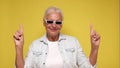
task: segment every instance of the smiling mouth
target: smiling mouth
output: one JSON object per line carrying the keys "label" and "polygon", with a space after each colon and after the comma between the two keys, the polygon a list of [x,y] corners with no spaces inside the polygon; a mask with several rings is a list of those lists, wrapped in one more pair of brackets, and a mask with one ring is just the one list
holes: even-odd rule
{"label": "smiling mouth", "polygon": [[53,32],[55,32],[59,29],[49,29]]}

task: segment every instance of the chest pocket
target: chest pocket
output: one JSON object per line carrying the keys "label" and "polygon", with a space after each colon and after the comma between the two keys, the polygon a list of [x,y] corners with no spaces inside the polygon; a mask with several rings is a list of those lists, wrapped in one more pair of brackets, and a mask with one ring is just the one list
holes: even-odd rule
{"label": "chest pocket", "polygon": [[40,57],[43,53],[40,51],[33,51],[33,55],[36,57]]}
{"label": "chest pocket", "polygon": [[75,48],[66,48],[65,51],[67,58],[67,59],[69,62],[70,63],[75,62],[75,55],[76,57],[75,52]]}
{"label": "chest pocket", "polygon": [[65,51],[69,58],[70,57],[74,57],[75,53],[75,48],[66,48]]}
{"label": "chest pocket", "polygon": [[65,51],[67,52],[74,53],[75,51],[75,49],[73,48],[66,48]]}

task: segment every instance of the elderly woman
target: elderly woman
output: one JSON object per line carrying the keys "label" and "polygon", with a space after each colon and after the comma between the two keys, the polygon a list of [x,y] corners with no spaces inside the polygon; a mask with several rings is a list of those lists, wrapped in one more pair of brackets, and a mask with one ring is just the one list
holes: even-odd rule
{"label": "elderly woman", "polygon": [[25,61],[24,63],[23,55],[24,37],[23,28],[21,25],[20,28],[14,35],[14,39],[16,51],[16,68],[80,68],[95,68],[96,66],[98,52],[100,41],[100,37],[96,32],[96,31],[92,29],[92,25],[90,28],[91,47],[91,49],[89,59],[87,58],[86,57],[77,39],[71,36],[61,34],[60,31],[62,27],[63,21],[63,15],[60,9],[55,7],[49,7],[46,11],[43,20],[43,24],[46,30],[46,34],[42,37],[34,41],[33,41],[31,45],[27,56]]}

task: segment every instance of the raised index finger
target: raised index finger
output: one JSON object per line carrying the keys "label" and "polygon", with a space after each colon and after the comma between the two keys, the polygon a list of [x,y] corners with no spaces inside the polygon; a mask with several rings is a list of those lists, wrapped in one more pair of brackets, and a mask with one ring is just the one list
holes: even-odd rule
{"label": "raised index finger", "polygon": [[90,25],[90,34],[94,33],[93,32],[93,27],[91,23]]}
{"label": "raised index finger", "polygon": [[19,30],[22,35],[23,33],[23,26],[24,25],[20,24]]}

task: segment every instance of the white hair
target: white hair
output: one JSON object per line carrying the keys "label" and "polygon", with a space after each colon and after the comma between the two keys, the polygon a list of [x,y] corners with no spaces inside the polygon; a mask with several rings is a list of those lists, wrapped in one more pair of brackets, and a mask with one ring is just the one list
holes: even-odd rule
{"label": "white hair", "polygon": [[47,16],[47,15],[53,12],[56,12],[60,14],[62,18],[63,21],[63,14],[61,10],[62,9],[60,9],[56,7],[52,6],[53,7],[50,7],[46,10],[44,16],[44,20]]}

